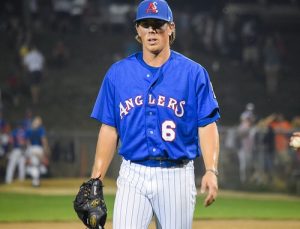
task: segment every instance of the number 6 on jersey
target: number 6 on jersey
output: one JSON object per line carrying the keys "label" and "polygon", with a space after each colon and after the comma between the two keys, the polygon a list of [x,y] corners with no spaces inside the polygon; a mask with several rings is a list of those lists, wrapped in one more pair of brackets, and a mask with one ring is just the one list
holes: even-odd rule
{"label": "number 6 on jersey", "polygon": [[169,142],[174,140],[176,136],[176,135],[175,131],[176,125],[173,121],[169,120],[162,122],[162,137],[165,141],[169,141]]}

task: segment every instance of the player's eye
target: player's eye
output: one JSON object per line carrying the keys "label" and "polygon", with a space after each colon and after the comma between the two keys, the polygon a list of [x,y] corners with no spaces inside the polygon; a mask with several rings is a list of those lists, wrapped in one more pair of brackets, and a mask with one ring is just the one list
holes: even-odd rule
{"label": "player's eye", "polygon": [[161,28],[165,23],[166,25],[166,21],[160,20],[143,20],[145,21],[141,21],[137,24],[139,25],[143,27],[143,28],[147,28],[152,27],[154,29],[161,29]]}

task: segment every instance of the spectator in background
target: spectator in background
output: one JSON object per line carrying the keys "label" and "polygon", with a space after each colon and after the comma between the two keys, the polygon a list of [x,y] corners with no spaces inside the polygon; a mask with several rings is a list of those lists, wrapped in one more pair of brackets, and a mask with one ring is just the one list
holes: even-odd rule
{"label": "spectator in background", "polygon": [[9,143],[9,139],[10,127],[9,123],[5,120],[3,113],[3,111],[0,107],[0,157],[4,156],[8,151]]}
{"label": "spectator in background", "polygon": [[84,12],[87,0],[72,0],[72,4],[70,12],[71,17],[72,29],[75,32],[81,31],[82,21],[82,16]]}
{"label": "spectator in background", "polygon": [[242,41],[243,45],[242,52],[243,64],[244,62],[245,66],[249,67],[253,70],[255,70],[258,65],[259,59],[258,35],[257,28],[257,24],[255,20],[254,19],[250,19],[245,21],[242,27]]}
{"label": "spectator in background", "polygon": [[275,137],[275,148],[278,154],[281,155],[286,155],[288,150],[289,144],[289,132],[290,132],[292,128],[291,123],[287,120],[285,118],[283,114],[277,114],[274,121],[271,123],[272,127],[275,131],[276,132]]}
{"label": "spectator in background", "polygon": [[41,29],[42,25],[41,26],[40,14],[39,16],[40,9],[39,5],[38,0],[29,0],[28,2],[29,10],[32,22],[32,24],[35,30],[37,30]]}
{"label": "spectator in background", "polygon": [[177,13],[179,18],[178,21],[177,25],[178,29],[176,32],[178,31],[179,32],[175,35],[178,35],[178,41],[182,50],[186,55],[190,55],[190,53],[192,50],[191,46],[192,42],[191,23],[191,14],[188,8]]}
{"label": "spectator in background", "polygon": [[14,177],[14,173],[17,165],[18,167],[18,177],[21,182],[25,179],[25,159],[26,141],[25,130],[22,124],[22,122],[18,122],[16,127],[12,132],[10,138],[10,143],[12,146],[12,150],[9,155],[8,158],[8,163],[6,169],[6,174],[5,181],[7,184],[11,183]]}
{"label": "spectator in background", "polygon": [[263,138],[264,148],[264,170],[268,178],[269,183],[271,183],[273,178],[275,154],[275,131],[272,125],[273,120],[274,122],[275,116],[273,113],[272,115],[271,115],[265,119],[265,125],[266,131]]}
{"label": "spectator in background", "polygon": [[212,16],[208,16],[206,19],[206,22],[204,32],[204,36],[202,37],[203,41],[203,46],[204,44],[205,51],[210,52],[212,52],[214,47],[214,42],[213,44],[214,39],[213,38],[215,27],[216,22]]}
{"label": "spectator in background", "polygon": [[221,18],[220,16],[216,22],[215,35],[214,34],[215,46],[217,47],[215,47],[221,55],[225,55],[228,53],[228,49],[226,43],[225,35],[226,31],[225,24],[225,19],[222,15]]}
{"label": "spectator in background", "polygon": [[53,63],[55,67],[60,68],[64,68],[67,63],[69,59],[69,50],[66,46],[64,42],[61,40],[59,40],[55,45],[53,48],[52,54],[53,56]]}
{"label": "spectator in background", "polygon": [[[197,13],[193,15],[192,20],[192,32],[196,33],[195,34],[196,39],[204,36],[205,28],[205,20],[206,16],[205,14],[201,12],[197,12]],[[202,43],[198,44],[202,46]]]}
{"label": "spectator in background", "polygon": [[255,109],[255,105],[252,103],[247,103],[245,109],[242,113],[240,117],[240,119],[241,121],[246,119],[250,119],[253,122],[257,121],[256,120]]}
{"label": "spectator in background", "polygon": [[274,46],[274,41],[272,37],[268,37],[265,42],[265,44],[263,50],[264,73],[265,75],[266,88],[268,95],[272,96],[276,93],[278,88],[279,74],[281,66],[281,64],[279,52],[275,45]]}
{"label": "spectator in background", "polygon": [[69,0],[52,0],[53,9],[55,13],[55,19],[54,24],[55,30],[57,30],[60,32],[65,32],[69,31],[70,27],[70,14],[72,7],[72,2]]}
{"label": "spectator in background", "polygon": [[271,125],[275,132],[275,146],[278,169],[282,172],[278,175],[284,176],[283,177],[290,173],[291,158],[288,152],[289,148],[289,138],[292,127],[289,121],[285,119],[285,117],[281,114],[277,114],[275,119],[271,124]]}
{"label": "spectator in background", "polygon": [[225,16],[226,22],[226,36],[225,36],[227,43],[229,57],[232,58],[234,63],[237,64],[240,62],[241,57],[240,30],[240,23],[239,25],[240,20],[237,14],[229,14]]}
{"label": "spectator in background", "polygon": [[35,45],[30,46],[29,52],[28,52],[24,57],[23,63],[26,68],[28,72],[28,78],[30,89],[32,101],[33,104],[38,104],[40,95],[40,87],[41,81],[43,77],[44,69],[45,59],[43,55],[37,48]]}
{"label": "spectator in background", "polygon": [[254,105],[250,103],[246,105],[246,109],[241,115],[240,119],[240,123],[237,130],[238,140],[239,138],[239,143],[238,156],[239,162],[240,180],[242,184],[246,183],[249,177],[251,170],[253,162],[253,153],[255,145],[255,139],[256,131],[255,122],[255,118],[253,110],[254,110]]}
{"label": "spectator in background", "polygon": [[28,146],[27,150],[26,155],[28,159],[27,173],[32,177],[32,186],[36,187],[40,186],[40,178],[41,174],[47,173],[47,169],[49,154],[50,152],[47,138],[45,129],[42,124],[42,120],[40,116],[36,116],[33,120],[31,129],[26,131],[26,137]]}

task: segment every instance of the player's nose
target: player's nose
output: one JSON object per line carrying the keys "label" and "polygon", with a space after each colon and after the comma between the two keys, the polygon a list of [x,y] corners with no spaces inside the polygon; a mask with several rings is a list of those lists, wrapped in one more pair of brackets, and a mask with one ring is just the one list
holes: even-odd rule
{"label": "player's nose", "polygon": [[154,33],[158,31],[154,28],[155,27],[149,26],[148,30],[150,33]]}

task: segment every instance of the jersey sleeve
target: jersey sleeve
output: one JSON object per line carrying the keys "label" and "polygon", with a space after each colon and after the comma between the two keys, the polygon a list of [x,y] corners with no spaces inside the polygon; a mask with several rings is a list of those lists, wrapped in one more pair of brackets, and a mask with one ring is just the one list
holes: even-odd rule
{"label": "jersey sleeve", "polygon": [[213,88],[212,84],[210,80],[208,72],[203,68],[199,71],[196,82],[197,108],[197,116],[198,118],[197,123],[198,127],[206,126],[207,125],[218,120],[220,117],[219,111],[219,107]]}
{"label": "jersey sleeve", "polygon": [[95,103],[91,114],[91,117],[97,120],[102,123],[115,127],[116,127],[115,114],[114,110],[115,104],[114,99],[115,101],[114,91],[115,88],[110,78],[114,72],[112,68],[107,72],[105,76],[100,89]]}

